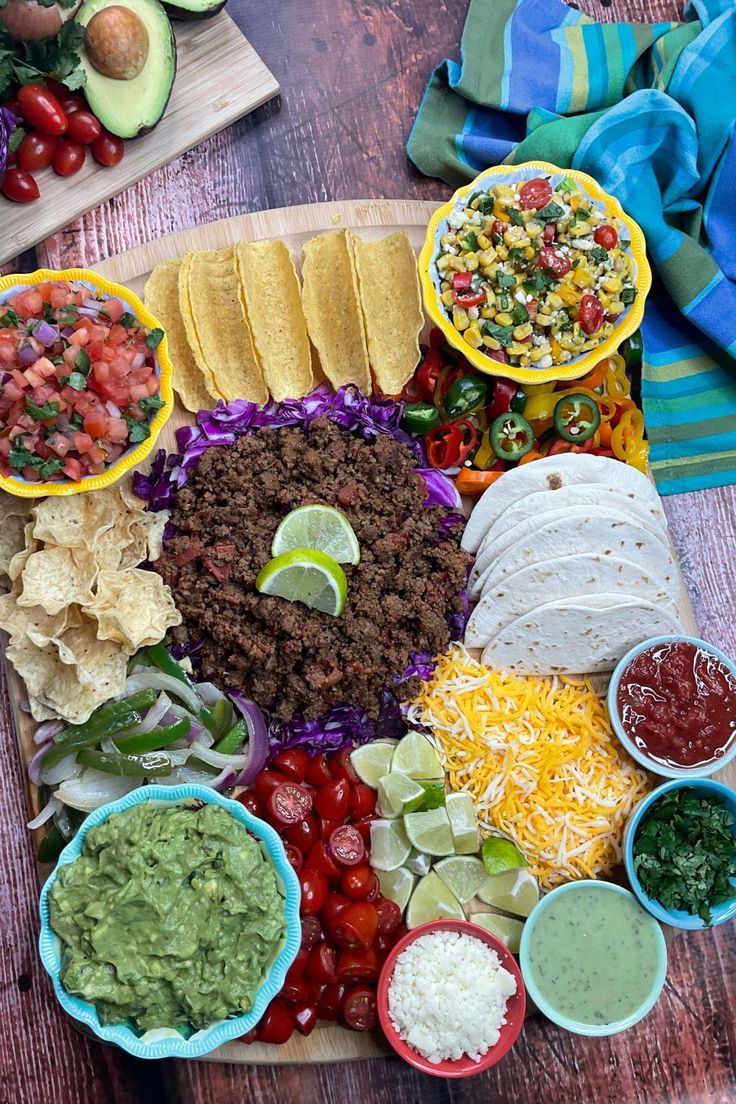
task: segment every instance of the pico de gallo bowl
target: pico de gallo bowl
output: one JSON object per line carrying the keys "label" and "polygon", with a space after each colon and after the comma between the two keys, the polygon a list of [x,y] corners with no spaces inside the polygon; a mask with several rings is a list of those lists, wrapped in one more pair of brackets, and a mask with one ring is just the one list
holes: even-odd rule
{"label": "pico de gallo bowl", "polygon": [[107,487],[147,456],[173,408],[171,373],[163,330],[133,293],[86,270],[38,271],[33,274],[0,278],[0,487],[18,496],[62,495]]}
{"label": "pico de gallo bowl", "polygon": [[596,362],[610,354],[639,326],[651,280],[642,230],[592,178],[575,170],[563,170],[542,161],[516,166],[495,166],[461,189],[431,217],[418,263],[425,307],[432,321],[441,329],[447,341],[484,372],[534,384],[586,375]]}

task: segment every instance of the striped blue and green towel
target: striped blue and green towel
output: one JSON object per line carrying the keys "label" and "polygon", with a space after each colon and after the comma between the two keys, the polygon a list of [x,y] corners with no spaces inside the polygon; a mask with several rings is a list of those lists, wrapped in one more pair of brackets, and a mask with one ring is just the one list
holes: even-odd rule
{"label": "striped blue and green towel", "polygon": [[663,495],[736,482],[736,68],[736,3],[732,0],[691,0],[682,23],[600,24],[558,0],[471,0],[463,35],[461,64],[446,60],[434,71],[409,140],[408,154],[420,170],[458,187],[490,165],[540,159],[585,171],[597,179],[642,226],[658,277],[645,314],[642,395],[654,476]]}

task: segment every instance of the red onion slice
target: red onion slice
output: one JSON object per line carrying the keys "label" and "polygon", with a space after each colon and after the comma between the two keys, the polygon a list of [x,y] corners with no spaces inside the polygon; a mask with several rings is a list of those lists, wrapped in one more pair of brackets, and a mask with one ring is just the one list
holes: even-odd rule
{"label": "red onion slice", "polygon": [[246,761],[237,778],[236,785],[249,786],[265,765],[268,755],[268,737],[265,719],[263,713],[256,703],[246,697],[239,691],[231,691],[229,695],[230,699],[245,719],[249,735]]}

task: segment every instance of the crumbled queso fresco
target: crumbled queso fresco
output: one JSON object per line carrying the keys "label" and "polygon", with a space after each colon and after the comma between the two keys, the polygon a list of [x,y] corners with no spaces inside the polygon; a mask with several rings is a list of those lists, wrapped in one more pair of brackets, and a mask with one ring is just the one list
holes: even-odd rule
{"label": "crumbled queso fresco", "polygon": [[421,937],[409,945],[397,959],[388,992],[389,1013],[394,1027],[403,1041],[432,1063],[460,1059],[464,1054],[477,1062],[498,1042],[501,1028],[506,1021],[507,1000],[516,993],[516,978],[502,967],[497,953],[481,940],[460,932],[439,931]]}

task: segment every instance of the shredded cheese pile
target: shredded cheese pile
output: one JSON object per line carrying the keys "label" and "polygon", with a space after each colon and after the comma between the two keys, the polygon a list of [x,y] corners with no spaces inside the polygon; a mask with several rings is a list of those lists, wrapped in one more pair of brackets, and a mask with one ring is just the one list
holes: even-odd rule
{"label": "shredded cheese pile", "polygon": [[438,661],[435,673],[409,708],[409,720],[430,727],[452,789],[469,791],[476,803],[482,829],[506,833],[525,855],[542,887],[548,889],[563,882],[605,874],[621,859],[623,831],[627,817],[649,788],[648,778],[625,753],[612,733],[605,704],[587,679],[536,678],[495,671],[472,659],[462,645],[456,644]]}

